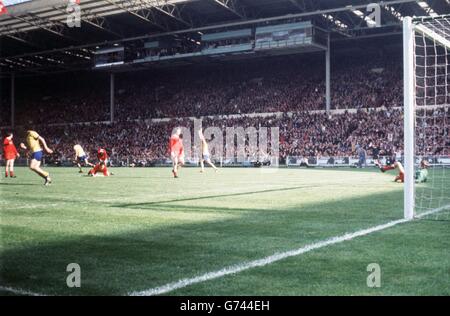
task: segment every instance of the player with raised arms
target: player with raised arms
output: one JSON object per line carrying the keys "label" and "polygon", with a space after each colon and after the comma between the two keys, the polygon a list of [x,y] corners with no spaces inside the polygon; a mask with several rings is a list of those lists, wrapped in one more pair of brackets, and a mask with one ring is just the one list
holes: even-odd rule
{"label": "player with raised arms", "polygon": [[74,164],[75,163],[76,163],[78,168],[79,168],[79,173],[83,173],[82,168],[82,164],[84,164],[91,167],[94,167],[94,164],[93,164],[88,161],[88,157],[83,149],[80,144],[76,144],[73,148],[75,152]]}
{"label": "player with raised arms", "polygon": [[5,173],[5,177],[8,177],[8,173],[11,178],[16,178],[15,174],[14,173],[14,163],[15,159],[19,157],[19,154],[12,140],[13,138],[13,134],[12,132],[8,132],[3,142],[3,152],[4,158],[6,162]]}
{"label": "player with raised arms", "polygon": [[45,179],[44,185],[49,185],[52,181],[48,172],[47,172],[40,168],[43,155],[43,148],[48,154],[52,154],[53,152],[47,145],[45,139],[39,135],[36,131],[28,130],[27,133],[26,140],[27,146],[23,143],[20,144],[21,148],[31,151],[31,159],[30,163],[29,168],[40,176]]}
{"label": "player with raised arms", "polygon": [[213,164],[210,158],[210,156],[208,144],[204,136],[201,127],[198,132],[201,142],[201,155],[202,155],[200,160],[201,170],[200,172],[204,173],[204,164],[205,162],[211,166],[216,172],[218,171],[217,167]]}
{"label": "player with raised arms", "polygon": [[172,162],[173,167],[172,171],[174,178],[178,178],[178,174],[179,168],[181,168],[184,164],[184,149],[182,139],[181,128],[177,128],[174,134],[170,137],[170,141],[169,145],[170,155]]}

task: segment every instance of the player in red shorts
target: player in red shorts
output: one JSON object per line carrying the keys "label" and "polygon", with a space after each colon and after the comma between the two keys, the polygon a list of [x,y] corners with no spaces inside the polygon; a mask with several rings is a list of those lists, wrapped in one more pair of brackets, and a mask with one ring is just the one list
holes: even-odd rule
{"label": "player in red shorts", "polygon": [[398,161],[396,161],[393,163],[380,168],[381,171],[384,172],[388,170],[392,170],[397,168],[399,172],[397,176],[395,177],[394,182],[399,182],[399,180],[402,184],[404,181],[404,173],[405,173],[403,165]]}
{"label": "player in red shorts", "polygon": [[403,165],[398,161],[396,161],[396,158],[397,154],[393,150],[389,152],[389,156],[387,160],[387,164],[384,166],[380,166],[380,169],[383,173],[389,170],[391,170],[398,169],[399,173],[398,174],[395,178],[394,181],[403,183],[404,181],[404,173],[405,173]]}
{"label": "player in red shorts", "polygon": [[177,128],[174,133],[171,137],[169,146],[170,154],[172,161],[173,168],[172,171],[174,178],[178,178],[178,169],[182,166],[184,165],[184,151],[181,132],[181,128]]}
{"label": "player in red shorts", "polygon": [[4,159],[6,160],[5,177],[8,177],[8,173],[11,178],[15,178],[14,171],[14,163],[15,159],[19,157],[19,154],[12,140],[13,138],[13,133],[9,132],[8,132],[3,142],[3,149]]}
{"label": "player in red shorts", "polygon": [[97,153],[97,157],[99,161],[89,172],[88,175],[93,176],[97,176],[97,173],[101,172],[102,174],[103,172],[103,176],[109,176],[113,174],[109,172],[107,168],[108,155],[105,149],[101,148],[99,148]]}

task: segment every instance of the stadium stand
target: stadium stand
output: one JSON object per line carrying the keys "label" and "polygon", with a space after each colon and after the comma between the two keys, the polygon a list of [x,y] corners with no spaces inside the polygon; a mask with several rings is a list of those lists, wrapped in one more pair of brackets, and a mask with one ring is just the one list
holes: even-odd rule
{"label": "stadium stand", "polygon": [[[79,125],[79,123],[107,122],[109,114],[107,89],[94,81],[77,85],[75,94],[66,89],[40,90],[31,92],[18,101],[18,114],[19,126],[34,126],[47,136],[49,142],[56,145],[56,153],[52,159],[64,161],[72,156],[72,144],[74,140],[84,144],[89,152],[95,152],[97,147],[107,147],[121,163],[144,165],[167,158],[167,136],[177,124],[191,127],[192,122],[187,117],[203,117],[203,126],[218,125],[222,127],[238,124],[246,126],[280,126],[280,157],[283,161],[289,156],[317,157],[324,156],[354,156],[356,144],[363,144],[369,152],[369,145],[377,141],[380,148],[402,150],[403,132],[401,102],[402,79],[398,61],[394,57],[373,59],[367,62],[363,57],[339,62],[333,70],[332,90],[334,114],[329,116],[321,111],[324,107],[324,78],[317,71],[318,65],[313,61],[309,63],[293,58],[276,58],[261,68],[261,61],[233,64],[223,67],[211,66],[199,69],[184,69],[183,73],[171,70],[158,73],[157,80],[146,74],[133,74],[119,79],[117,92],[116,121],[112,124]],[[252,117],[228,118],[223,116],[238,114],[256,114],[262,116]],[[42,116],[27,116],[29,108],[37,108]],[[424,141],[422,148],[432,148]],[[444,135],[442,141],[444,147],[446,141]],[[162,117],[165,122],[156,122]],[[44,119],[49,124],[42,125]]]}

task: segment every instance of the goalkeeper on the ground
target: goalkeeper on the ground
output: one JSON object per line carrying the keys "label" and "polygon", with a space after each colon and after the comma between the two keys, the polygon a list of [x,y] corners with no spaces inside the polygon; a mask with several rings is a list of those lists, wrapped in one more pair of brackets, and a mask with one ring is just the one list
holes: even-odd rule
{"label": "goalkeeper on the ground", "polygon": [[418,183],[423,183],[427,181],[428,175],[428,170],[429,164],[427,160],[422,158],[419,169],[416,171],[415,176],[415,182]]}

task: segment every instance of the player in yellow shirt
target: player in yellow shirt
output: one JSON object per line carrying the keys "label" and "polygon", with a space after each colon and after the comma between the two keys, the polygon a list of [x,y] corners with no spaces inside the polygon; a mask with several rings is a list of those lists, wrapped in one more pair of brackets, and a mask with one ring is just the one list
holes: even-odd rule
{"label": "player in yellow shirt", "polygon": [[77,165],[79,169],[79,173],[83,173],[81,164],[83,163],[91,167],[94,167],[94,164],[90,163],[89,164],[88,157],[82,147],[78,144],[75,144],[73,148],[75,152],[75,157],[74,161]]}
{"label": "player in yellow shirt", "polygon": [[43,148],[47,153],[52,154],[53,152],[47,145],[44,138],[41,137],[37,132],[32,130],[28,130],[27,133],[26,140],[27,146],[22,143],[20,145],[23,149],[31,151],[31,159],[30,163],[29,168],[40,176],[45,179],[44,185],[49,185],[52,181],[50,177],[48,172],[44,171],[40,166],[43,155]]}

